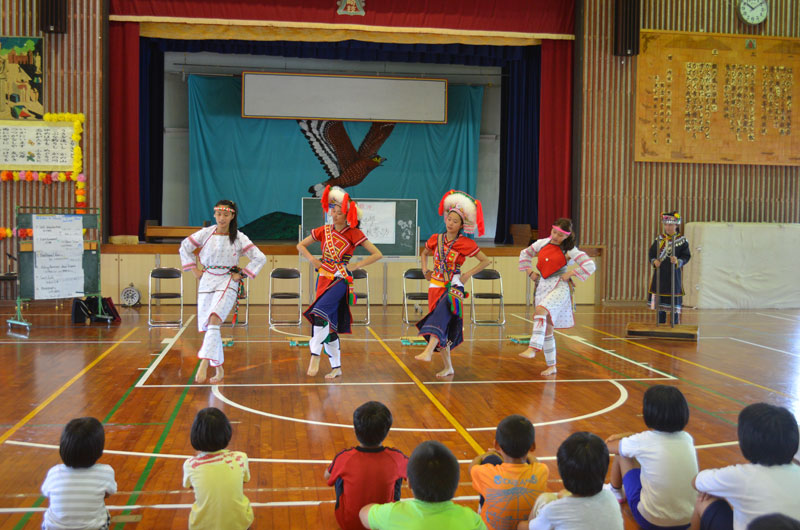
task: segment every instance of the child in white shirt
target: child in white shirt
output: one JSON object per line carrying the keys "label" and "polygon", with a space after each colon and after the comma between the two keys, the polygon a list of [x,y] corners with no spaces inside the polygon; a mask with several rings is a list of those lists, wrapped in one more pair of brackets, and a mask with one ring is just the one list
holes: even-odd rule
{"label": "child in white shirt", "polygon": [[43,495],[49,498],[49,507],[45,513],[42,528],[46,530],[58,530],[78,528],[107,530],[110,520],[104,499],[118,491],[113,469],[109,465],[95,463],[103,455],[104,443],[104,432],[102,424],[96,419],[91,417],[72,419],[65,427],[61,436],[59,451],[63,464],[56,465],[49,470],[41,489]]}
{"label": "child in white shirt", "polygon": [[537,504],[531,512],[529,521],[519,522],[517,530],[623,530],[623,521],[619,505],[611,492],[602,487],[609,464],[609,452],[603,440],[589,432],[577,432],[568,437],[560,446],[557,453],[558,470],[566,490],[571,494],[548,503],[541,507]]}
{"label": "child in white shirt", "polygon": [[786,408],[763,403],[757,403],[745,407],[740,413],[738,419],[738,440],[742,455],[751,463],[734,465],[718,469],[703,470],[694,478],[693,485],[699,493],[692,521],[691,529],[730,530],[745,530],[751,521],[762,515],[778,513],[800,520],[800,504],[797,499],[800,488],[800,467],[792,463],[793,456],[797,452],[800,438],[797,421]]}
{"label": "child in white shirt", "polygon": [[[689,408],[686,399],[677,388],[664,385],[654,385],[645,392],[643,400],[643,420],[650,430],[635,434],[628,433],[613,435],[606,440],[610,451],[615,454],[611,470],[610,489],[621,503],[626,496],[633,517],[643,530],[657,530],[665,528],[688,528],[693,512],[697,494],[690,485],[698,470],[696,450],[691,435],[683,430],[689,421]],[[621,490],[624,485],[624,496]]]}

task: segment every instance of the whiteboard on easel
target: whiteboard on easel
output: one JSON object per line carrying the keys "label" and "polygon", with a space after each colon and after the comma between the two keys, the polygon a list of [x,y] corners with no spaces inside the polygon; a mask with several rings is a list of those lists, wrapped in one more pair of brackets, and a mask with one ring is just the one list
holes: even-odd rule
{"label": "whiteboard on easel", "polygon": [[32,219],[34,263],[34,299],[53,299],[79,297],[84,296],[84,281],[83,258],[84,246],[82,217],[78,215],[43,215],[33,214]]}

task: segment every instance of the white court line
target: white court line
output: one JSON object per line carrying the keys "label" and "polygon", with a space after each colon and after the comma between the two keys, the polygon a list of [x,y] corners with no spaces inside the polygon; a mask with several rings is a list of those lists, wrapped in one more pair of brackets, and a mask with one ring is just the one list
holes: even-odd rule
{"label": "white court line", "polygon": [[795,320],[799,320],[800,322],[800,317],[799,317],[795,315],[783,313],[778,313],[778,315],[783,316],[787,318],[791,318]]}
{"label": "white court line", "polygon": [[312,337],[303,335],[292,333],[284,332],[280,330],[274,325],[270,325],[268,329],[277,333],[291,337],[293,337],[305,339],[309,340]]}
{"label": "white court line", "polygon": [[757,312],[756,314],[762,316],[770,318],[794,322],[800,322],[800,319],[795,318],[791,318],[780,316],[773,315],[762,313]]}
{"label": "white court line", "polygon": [[[247,458],[251,462],[277,464],[291,464],[312,465],[329,464],[333,458],[320,460],[304,459],[281,459],[259,458]],[[179,455],[163,453],[149,453],[128,451],[110,450],[104,450],[104,453],[126,456],[132,456],[150,458],[160,458],[185,460],[195,455]],[[59,449],[58,445],[36,443],[11,440],[7,440],[5,444],[42,449],[55,450]],[[732,446],[738,445],[738,441],[730,441],[698,445],[694,447],[697,449],[709,449]],[[556,461],[556,455],[550,455],[546,456],[537,456],[537,460],[542,461]],[[470,464],[472,459],[457,460],[462,465]]]}
{"label": "white court line", "polygon": [[[186,460],[196,454],[186,455],[180,455],[164,453],[152,453],[104,449],[103,454],[113,454],[127,456],[135,456],[151,458],[162,458]],[[299,459],[283,459],[261,458],[247,458],[251,462],[269,463],[292,464],[329,464],[332,459],[321,460]],[[59,446],[57,445],[8,440],[4,444],[44,449],[58,450]]]}
{"label": "white court line", "polygon": [[[638,362],[618,354],[610,350],[605,349],[595,345],[582,337],[575,335],[568,335],[555,329],[553,332],[595,349],[614,357],[618,358],[634,365],[652,372],[657,373],[670,380],[677,380],[677,377],[666,373],[651,367],[647,364]],[[533,321],[513,313],[510,315],[533,324]]]}
{"label": "white court line", "polygon": [[92,341],[88,340],[74,341],[42,341],[20,340],[13,341],[9,340],[0,340],[0,344],[22,344],[20,343],[29,344],[63,344],[65,345],[74,344],[139,344],[143,342],[139,340],[122,341],[104,340]]}
{"label": "white court line", "polygon": [[[520,383],[524,384],[549,383],[568,383],[572,382],[587,383],[620,381],[625,382],[673,380],[675,378],[655,377],[636,378],[580,379],[555,379],[517,380],[471,380],[443,381],[438,379],[434,381],[422,381],[426,385],[491,384],[507,384]],[[237,388],[260,387],[302,387],[325,386],[362,386],[385,385],[412,385],[416,383],[406,381],[386,381],[382,382],[336,382],[302,383],[224,383],[218,386]],[[216,385],[191,383],[189,384],[155,384],[141,385],[141,388],[161,388],[212,387]]]}
{"label": "white court line", "polygon": [[743,343],[753,346],[781,353],[795,357],[800,357],[800,354],[798,354],[791,352],[774,348],[759,344],[747,341],[733,337],[730,337],[732,340]]}
{"label": "white court line", "polygon": [[[255,508],[268,507],[288,507],[319,506],[323,504],[331,504],[337,501],[333,499],[331,500],[301,501],[281,501],[261,503],[252,501],[249,505]],[[194,505],[190,504],[160,504],[144,505],[140,504],[138,505],[127,505],[121,506],[107,505],[106,508],[110,511],[138,510],[147,509],[189,509]],[[0,508],[0,513],[16,513],[43,512],[47,510],[47,507],[31,507],[29,508]],[[453,497],[452,501],[475,501],[479,500],[479,496],[461,496]],[[410,497],[401,499],[401,501],[407,501],[412,499]]]}
{"label": "white court line", "polygon": [[134,387],[141,387],[150,376],[161,361],[177,341],[180,336],[187,328],[191,322],[195,317],[195,315],[190,315],[185,324],[180,329],[174,337],[172,337],[161,353],[150,366],[143,376],[139,380]]}
{"label": "white court line", "polygon": [[[611,383],[616,386],[619,391],[620,395],[617,401],[613,404],[603,409],[580,416],[544,422],[539,422],[532,424],[536,427],[539,427],[552,425],[571,422],[589,418],[607,413],[621,406],[628,399],[628,392],[622,385],[617,382],[612,380]],[[491,427],[469,428],[468,431],[495,431],[497,427]]]}
{"label": "white court line", "polygon": [[[254,383],[230,384],[226,383],[218,386],[233,387],[252,387],[256,388],[261,387],[302,387],[325,386],[363,386],[386,385],[414,385],[414,381],[389,381],[387,382],[342,382],[308,383]],[[207,384],[198,384],[159,384],[141,385],[142,388],[159,388],[212,387],[217,385]]]}
{"label": "white court line", "polygon": [[[238,403],[226,397],[222,394],[218,385],[212,385],[212,392],[216,398],[232,407],[254,414],[280,420],[313,425],[352,429],[352,424],[342,424],[295,418],[271,413],[254,409]],[[628,394],[627,390],[615,380],[608,380],[619,390],[620,396],[615,403],[603,409],[579,416],[543,422],[534,423],[534,426],[544,426],[571,422],[604,414],[619,407],[627,400]],[[391,431],[412,432],[456,432],[454,428],[412,428],[392,427]],[[479,427],[465,428],[469,432],[492,431],[496,430],[496,425],[486,427]],[[538,380],[535,382],[556,382],[554,381],[542,381]],[[512,381],[517,384],[520,381]]]}

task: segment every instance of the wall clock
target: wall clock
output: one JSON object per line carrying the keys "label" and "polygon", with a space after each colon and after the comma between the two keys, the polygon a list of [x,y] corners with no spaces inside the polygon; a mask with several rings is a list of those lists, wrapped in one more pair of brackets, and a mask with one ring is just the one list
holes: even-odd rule
{"label": "wall clock", "polygon": [[767,0],[738,0],[737,9],[737,13],[740,19],[747,24],[754,25],[760,24],[766,20],[768,13],[768,5]]}

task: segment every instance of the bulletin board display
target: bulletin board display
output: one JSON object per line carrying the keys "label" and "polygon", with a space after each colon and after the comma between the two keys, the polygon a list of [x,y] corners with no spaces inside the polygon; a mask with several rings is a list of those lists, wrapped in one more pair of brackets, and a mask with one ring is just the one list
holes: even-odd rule
{"label": "bulletin board display", "polygon": [[74,122],[68,121],[28,121],[0,120],[0,168],[7,170],[64,171],[73,171],[74,166],[75,148],[79,145],[75,138]]}
{"label": "bulletin board display", "polygon": [[800,165],[800,39],[643,30],[640,35],[640,54],[637,60],[635,138],[635,162],[713,163],[765,165]]}

